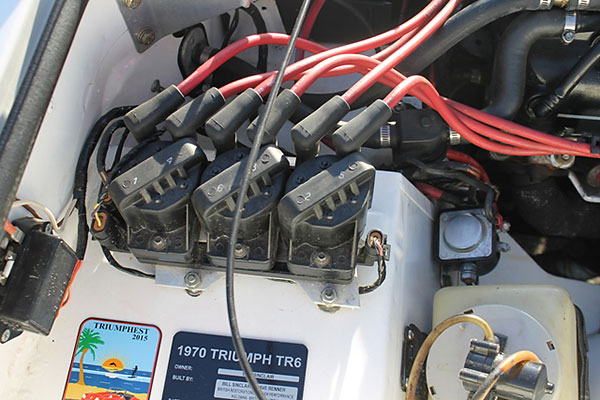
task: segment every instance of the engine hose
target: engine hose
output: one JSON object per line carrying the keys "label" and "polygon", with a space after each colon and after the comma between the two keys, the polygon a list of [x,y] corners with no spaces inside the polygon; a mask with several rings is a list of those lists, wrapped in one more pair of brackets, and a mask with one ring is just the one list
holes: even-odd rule
{"label": "engine hose", "polygon": [[[539,10],[545,8],[546,1],[542,0],[478,0],[463,9],[448,19],[444,25],[426,42],[399,64],[399,70],[407,76],[417,74],[421,72],[458,43],[481,28],[503,17],[517,12]],[[556,0],[552,0],[547,4],[551,7]]]}
{"label": "engine hose", "polygon": [[[494,80],[489,98],[489,105],[482,111],[506,119],[512,119],[521,107],[525,93],[527,62],[529,51],[535,42],[543,38],[560,37],[563,33],[567,12],[563,10],[554,10],[544,13],[525,13],[514,20],[505,31],[495,57],[493,73]],[[587,32],[596,29],[600,26],[600,16],[593,14],[577,16],[577,32]]]}

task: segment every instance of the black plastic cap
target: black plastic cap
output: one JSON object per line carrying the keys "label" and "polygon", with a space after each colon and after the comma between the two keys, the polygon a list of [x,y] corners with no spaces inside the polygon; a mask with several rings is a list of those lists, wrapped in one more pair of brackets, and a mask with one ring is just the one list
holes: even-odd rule
{"label": "black plastic cap", "polygon": [[202,126],[206,120],[219,110],[225,104],[225,100],[221,92],[216,88],[211,88],[203,94],[185,105],[170,115],[165,122],[165,127],[176,140],[185,137],[195,137],[196,129]]}
{"label": "black plastic cap", "polygon": [[263,102],[262,97],[253,89],[247,89],[228,104],[222,108],[206,122],[205,127],[206,134],[211,138],[218,152],[222,152],[235,147],[235,133],[240,127],[252,114],[256,113]]}
{"label": "black plastic cap", "polygon": [[378,99],[358,115],[341,127],[336,130],[332,136],[332,140],[335,148],[338,155],[345,155],[360,149],[361,146],[389,120],[393,113],[389,106],[383,100]]}
{"label": "black plastic cap", "polygon": [[310,115],[293,127],[291,131],[291,136],[297,155],[305,155],[316,154],[315,150],[318,146],[318,142],[330,132],[333,127],[350,111],[350,107],[346,101],[340,96],[334,96]]}
{"label": "black plastic cap", "polygon": [[186,99],[175,85],[172,85],[167,88],[152,98],[141,104],[126,114],[124,118],[125,125],[134,136],[139,143],[148,138],[154,131],[157,124],[161,122],[178,108]]}
{"label": "black plastic cap", "polygon": [[[299,97],[292,91],[288,89],[284,89],[276,98],[268,120],[265,126],[265,130],[261,146],[270,143],[275,143],[276,136],[286,122],[294,113],[301,101]],[[253,141],[257,133],[258,123],[261,116],[257,116],[253,121],[248,128],[248,136],[251,141]]]}

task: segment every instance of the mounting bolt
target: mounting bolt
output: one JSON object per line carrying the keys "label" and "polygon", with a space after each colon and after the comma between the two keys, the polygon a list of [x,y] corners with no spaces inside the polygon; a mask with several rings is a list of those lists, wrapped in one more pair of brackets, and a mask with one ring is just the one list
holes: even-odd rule
{"label": "mounting bolt", "polygon": [[201,293],[200,287],[202,282],[200,275],[194,271],[190,271],[185,275],[184,279],[184,283],[186,291],[190,296],[195,297],[199,296]]}
{"label": "mounting bolt", "polygon": [[562,39],[565,44],[569,44],[572,43],[575,37],[575,32],[570,30],[563,32]]}
{"label": "mounting bolt", "polygon": [[122,0],[123,5],[131,9],[136,9],[141,4],[142,0]]}
{"label": "mounting bolt", "polygon": [[10,339],[11,333],[10,328],[9,330],[8,328],[4,330],[0,338],[0,342],[4,343],[8,341]]}
{"label": "mounting bolt", "polygon": [[460,266],[460,277],[461,281],[467,285],[478,285],[478,278],[477,266],[472,263],[465,263]]}
{"label": "mounting bolt", "polygon": [[414,339],[414,333],[413,331],[409,329],[407,333],[407,338],[409,341],[413,341]]}
{"label": "mounting bolt", "polygon": [[511,247],[509,243],[503,242],[498,242],[497,246],[498,250],[505,253],[510,251],[511,249]]}
{"label": "mounting bolt", "polygon": [[150,28],[146,28],[139,32],[137,36],[138,42],[144,45],[148,46],[152,44],[155,41],[156,37],[154,33]]}
{"label": "mounting bolt", "polygon": [[337,293],[334,287],[329,286],[325,288],[324,288],[321,293],[321,299],[324,303],[329,304],[330,304],[334,303],[337,299]]}
{"label": "mounting bolt", "polygon": [[240,243],[236,243],[234,249],[234,254],[235,258],[243,258],[247,256],[249,252],[249,247]]}

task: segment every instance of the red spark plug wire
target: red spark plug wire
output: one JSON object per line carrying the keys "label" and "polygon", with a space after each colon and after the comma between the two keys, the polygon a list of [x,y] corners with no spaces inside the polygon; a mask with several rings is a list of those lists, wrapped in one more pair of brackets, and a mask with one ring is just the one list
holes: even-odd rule
{"label": "red spark plug wire", "polygon": [[388,57],[379,65],[361,79],[345,92],[342,97],[348,104],[352,104],[361,95],[378,80],[380,76],[392,69],[410,54],[426,40],[438,30],[454,11],[460,2],[460,0],[449,0],[439,13],[437,14],[405,44]]}

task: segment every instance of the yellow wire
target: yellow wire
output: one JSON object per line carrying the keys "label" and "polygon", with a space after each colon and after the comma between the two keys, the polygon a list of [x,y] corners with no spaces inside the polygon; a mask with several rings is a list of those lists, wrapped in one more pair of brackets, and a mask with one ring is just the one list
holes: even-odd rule
{"label": "yellow wire", "polygon": [[424,341],[416,356],[410,372],[406,395],[406,400],[414,400],[416,396],[416,392],[419,378],[423,367],[430,349],[435,341],[444,331],[453,326],[462,323],[472,323],[478,325],[484,331],[485,337],[488,341],[495,341],[495,336],[493,330],[489,324],[482,318],[472,314],[462,314],[453,316],[443,321],[434,328]]}

